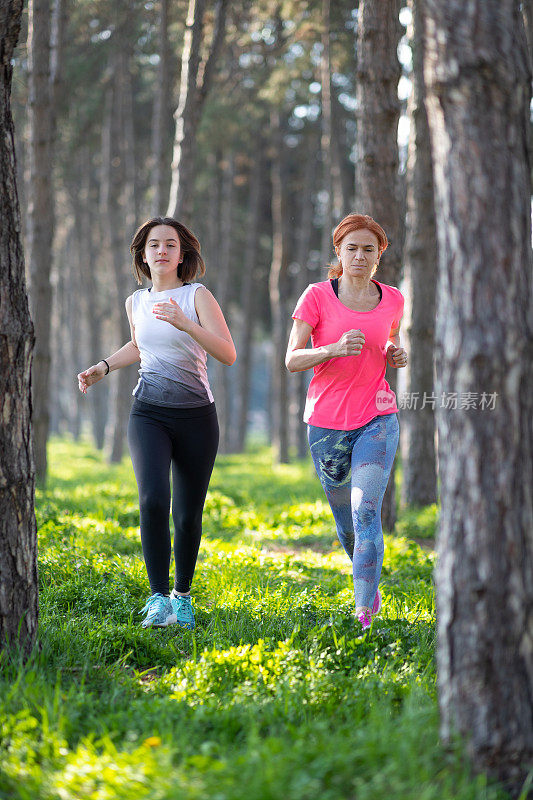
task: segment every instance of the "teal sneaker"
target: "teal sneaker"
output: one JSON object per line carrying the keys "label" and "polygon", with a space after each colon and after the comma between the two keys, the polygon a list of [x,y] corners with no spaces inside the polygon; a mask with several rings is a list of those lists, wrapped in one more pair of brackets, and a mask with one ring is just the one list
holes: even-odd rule
{"label": "teal sneaker", "polygon": [[164,627],[176,623],[177,619],[172,605],[169,598],[160,593],[154,593],[148,600],[140,614],[147,614],[141,624],[143,628],[154,627]]}
{"label": "teal sneaker", "polygon": [[173,588],[170,597],[170,602],[178,624],[190,630],[194,629],[195,625],[195,618],[190,596],[182,596],[177,594]]}

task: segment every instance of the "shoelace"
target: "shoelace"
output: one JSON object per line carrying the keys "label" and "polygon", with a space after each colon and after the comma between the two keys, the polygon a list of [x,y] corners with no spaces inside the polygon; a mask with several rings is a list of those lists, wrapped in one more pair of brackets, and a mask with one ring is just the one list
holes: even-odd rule
{"label": "shoelace", "polygon": [[139,612],[141,615],[147,613],[149,616],[153,616],[157,613],[164,608],[166,598],[159,594],[155,594],[149,598],[143,609]]}

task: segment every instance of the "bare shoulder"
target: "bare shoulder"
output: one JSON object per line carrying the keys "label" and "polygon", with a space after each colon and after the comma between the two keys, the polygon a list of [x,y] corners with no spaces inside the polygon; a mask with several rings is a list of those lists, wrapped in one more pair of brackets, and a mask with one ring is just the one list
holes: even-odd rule
{"label": "bare shoulder", "polygon": [[214,296],[208,288],[201,284],[196,291],[194,297],[195,307],[198,313],[199,309],[207,311],[219,306]]}
{"label": "bare shoulder", "polygon": [[214,298],[213,294],[211,292],[206,286],[202,284],[198,284],[198,287],[195,293],[195,297],[203,298],[208,297]]}
{"label": "bare shoulder", "polygon": [[194,300],[195,308],[200,324],[204,327],[225,336],[229,334],[223,312],[215,297],[205,286],[201,285],[196,291]]}
{"label": "bare shoulder", "polygon": [[126,298],[125,304],[125,308],[128,319],[130,326],[133,326],[133,294]]}

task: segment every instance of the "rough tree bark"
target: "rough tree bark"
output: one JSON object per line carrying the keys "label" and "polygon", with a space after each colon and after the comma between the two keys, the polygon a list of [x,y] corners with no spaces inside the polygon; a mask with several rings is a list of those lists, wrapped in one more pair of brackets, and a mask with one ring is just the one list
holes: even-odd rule
{"label": "rough tree bark", "polygon": [[0,206],[2,210],[2,224],[0,228],[0,358],[0,455],[0,646],[19,641],[27,653],[32,649],[37,633],[38,601],[36,525],[34,511],[34,471],[32,450],[30,372],[34,334],[29,312],[21,238],[21,224],[17,190],[13,124],[10,104],[12,73],[11,59],[18,39],[23,5],[22,0],[0,0],[0,67],[2,75],[0,90]]}
{"label": "rough tree bark", "polygon": [[201,65],[201,51],[206,0],[190,0],[183,47],[179,102],[175,113],[176,129],[173,154],[171,187],[167,214],[181,220],[186,224],[191,224],[193,202],[196,146],[196,136],[204,103],[212,83],[214,69],[224,38],[228,0],[218,0],[212,41],[206,61]]}
{"label": "rough tree bark", "polygon": [[430,139],[425,104],[425,89],[423,75],[423,3],[419,0],[410,0],[412,19],[409,34],[413,61],[412,90],[408,105],[408,111],[411,123],[407,163],[407,206],[405,256],[404,260],[406,309],[404,330],[409,358],[406,386],[409,400],[402,412],[402,433],[401,437],[403,473],[402,488],[402,501],[407,504],[420,506],[436,502],[437,492],[435,433],[434,366],[434,339],[437,266],[437,249]]}
{"label": "rough tree bark", "polygon": [[[399,22],[400,0],[361,0],[359,5],[357,47],[357,150],[355,192],[356,212],[371,215],[386,231],[390,244],[381,261],[375,278],[385,283],[397,286],[400,278],[403,233],[400,209],[397,133],[400,109],[397,90],[400,73],[397,49],[401,34],[401,27]],[[382,508],[382,521],[385,528],[392,531],[396,520],[393,466]],[[388,379],[392,389],[396,388],[396,370],[389,370]]]}
{"label": "rough tree bark", "polygon": [[[450,0],[446,3],[427,0],[425,73],[434,173],[440,268],[437,297],[437,390],[476,400],[476,408],[437,409],[442,510],[438,538],[437,600],[438,614],[438,676],[443,738],[448,739],[455,730],[464,736],[475,767],[504,781],[516,797],[526,772],[533,767],[533,468],[532,459],[533,425],[533,277],[531,244],[530,159],[527,145],[531,78],[521,14],[516,0]],[[484,392],[495,397],[494,409],[485,406]]]}

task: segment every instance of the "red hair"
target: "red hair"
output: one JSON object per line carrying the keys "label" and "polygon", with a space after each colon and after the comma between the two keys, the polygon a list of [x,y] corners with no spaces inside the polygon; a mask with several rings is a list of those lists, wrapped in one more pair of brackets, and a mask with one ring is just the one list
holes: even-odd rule
{"label": "red hair", "polygon": [[[373,218],[368,215],[357,214],[353,213],[348,215],[342,219],[333,232],[333,244],[335,248],[340,247],[341,243],[345,236],[353,231],[364,229],[368,229],[377,237],[379,254],[379,258],[388,246],[388,240],[385,231]],[[342,267],[340,263],[336,265],[331,265],[328,274],[328,278],[338,278],[342,273]]]}

